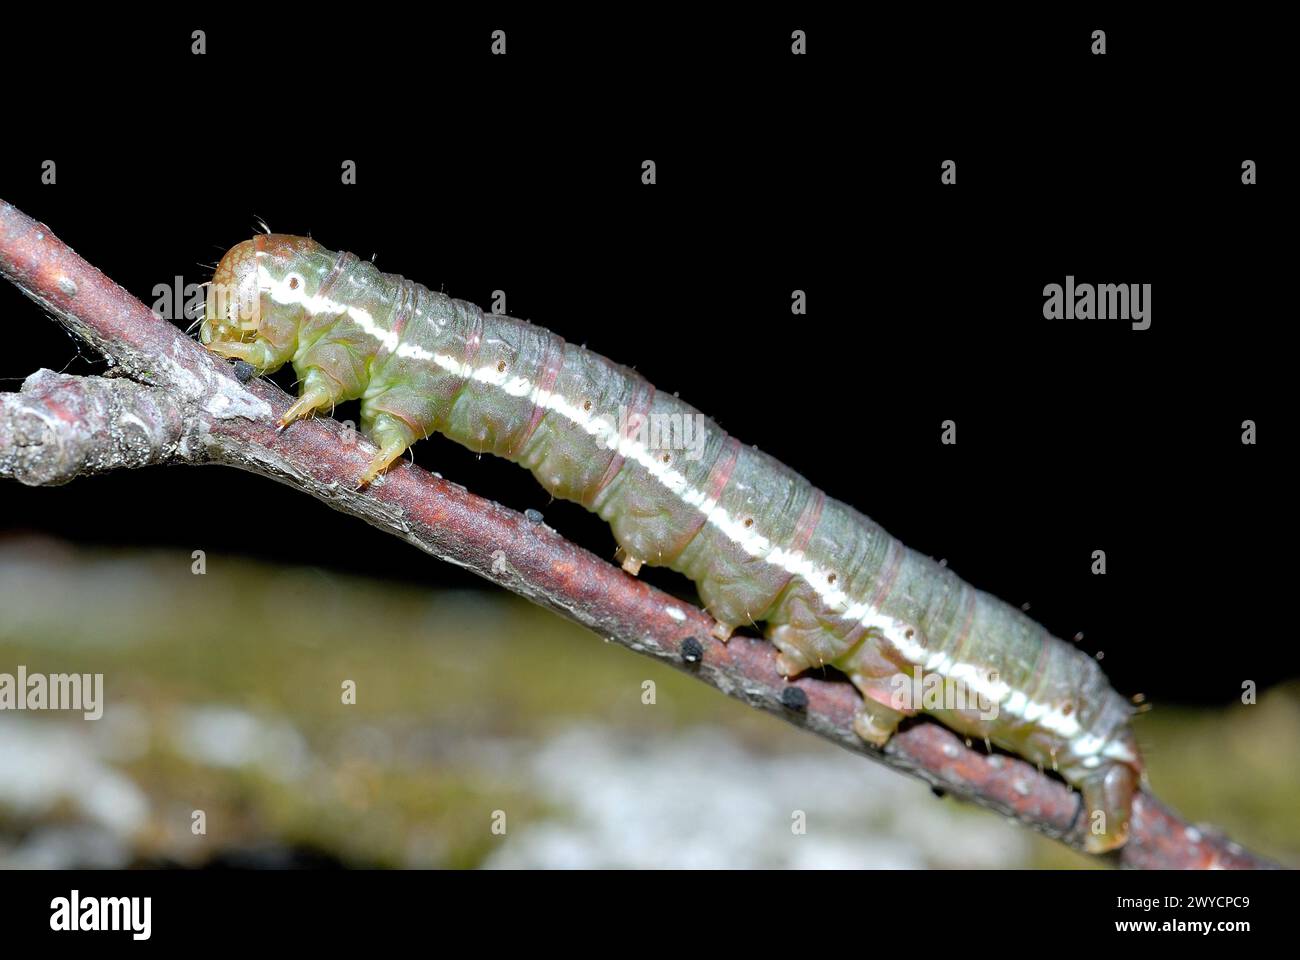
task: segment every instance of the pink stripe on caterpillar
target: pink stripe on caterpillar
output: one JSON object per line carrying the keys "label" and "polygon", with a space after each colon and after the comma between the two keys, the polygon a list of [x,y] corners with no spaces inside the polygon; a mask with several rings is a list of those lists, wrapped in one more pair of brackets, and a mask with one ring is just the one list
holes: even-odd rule
{"label": "pink stripe on caterpillar", "polygon": [[[654,386],[639,376],[634,382],[633,396],[628,408],[625,431],[619,439],[625,439],[634,435],[639,428],[642,421],[648,414],[655,392]],[[619,472],[623,465],[625,458],[617,448],[613,457],[591,497],[593,502]]]}
{"label": "pink stripe on caterpillar", "polygon": [[957,634],[948,656],[954,661],[958,660],[961,652],[970,634],[977,607],[977,596],[975,590],[963,587],[965,595],[964,607],[965,609],[961,628]]}
{"label": "pink stripe on caterpillar", "polygon": [[409,284],[404,283],[399,286],[398,299],[394,315],[393,324],[390,332],[400,338],[406,326],[414,312],[416,298],[414,290],[410,288]]}
{"label": "pink stripe on caterpillar", "polygon": [[[728,437],[721,452],[710,469],[704,483],[708,498],[707,503],[715,503],[719,502],[735,468],[742,445],[736,437]],[[707,522],[708,516],[707,511],[701,510],[695,524],[671,555],[679,558]]]}
{"label": "pink stripe on caterpillar", "polygon": [[542,399],[550,395],[563,367],[565,356],[565,342],[561,336],[549,334],[541,375],[537,380],[532,394],[533,398],[532,411],[529,424],[520,438],[512,447],[511,456],[515,456],[527,443],[545,415],[548,408]]}
{"label": "pink stripe on caterpillar", "polygon": [[1021,686],[1021,690],[1028,699],[1032,701],[1039,689],[1045,676],[1045,669],[1049,656],[1049,648],[1053,645],[1046,643],[1041,643],[1039,651],[1039,655],[1028,680]]}
{"label": "pink stripe on caterpillar", "polygon": [[484,318],[481,310],[475,308],[473,312],[474,321],[466,341],[467,352],[462,362],[466,370],[471,368],[478,354],[484,338]]}
{"label": "pink stripe on caterpillar", "polygon": [[906,549],[898,539],[891,538],[888,557],[878,577],[878,587],[870,602],[871,608],[880,609],[891,591],[900,569]]}
{"label": "pink stripe on caterpillar", "polygon": [[316,295],[323,297],[328,296],[334,286],[345,270],[351,263],[359,260],[359,258],[347,251],[342,251],[335,260],[329,272],[322,281]]}
{"label": "pink stripe on caterpillar", "polygon": [[462,374],[459,384],[447,405],[447,409],[452,409],[456,400],[462,395],[466,388],[472,381],[473,364],[479,352],[484,336],[484,321],[482,311],[474,305],[471,312],[473,318],[470,331],[466,338],[466,352],[461,364],[461,371],[468,371]]}
{"label": "pink stripe on caterpillar", "polygon": [[[719,501],[730,479],[738,458],[742,444],[736,437],[728,437],[724,450],[712,467],[705,483],[709,499],[714,502]],[[706,521],[706,517],[702,515],[700,521],[701,525]]]}
{"label": "pink stripe on caterpillar", "polygon": [[818,488],[806,505],[797,522],[790,545],[790,551],[795,552],[801,552],[805,550],[810,542],[821,517],[826,495]]}
{"label": "pink stripe on caterpillar", "polygon": [[[897,539],[891,538],[887,557],[877,577],[877,586],[870,600],[870,607],[877,611],[881,610],[885,601],[891,592],[898,577],[907,548]],[[916,665],[888,633],[879,636],[885,643],[884,655],[906,670]],[[860,640],[857,625],[849,634],[855,647],[867,636],[875,632],[875,627],[863,629]],[[909,641],[916,631],[910,624],[904,632]]]}
{"label": "pink stripe on caterpillar", "polygon": [[[802,554],[811,541],[821,517],[826,495],[819,489],[814,488],[813,494],[805,505],[796,523],[788,548],[792,554]],[[779,589],[783,591],[795,578],[795,574],[791,572]]]}

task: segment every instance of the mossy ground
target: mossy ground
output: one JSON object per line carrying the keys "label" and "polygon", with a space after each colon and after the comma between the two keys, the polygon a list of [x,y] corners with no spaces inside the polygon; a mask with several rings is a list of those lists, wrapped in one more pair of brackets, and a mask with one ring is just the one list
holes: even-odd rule
{"label": "mossy ground", "polygon": [[[519,599],[497,591],[453,592],[344,577],[317,568],[280,569],[243,558],[208,556],[204,575],[193,574],[189,554],[109,554],[14,543],[0,547],[0,671],[104,673],[105,720],[86,724],[86,732],[151,801],[151,817],[133,839],[138,859],[202,863],[216,851],[271,842],[326,851],[347,864],[387,866],[476,866],[503,842],[491,829],[494,811],[506,811],[510,829],[562,815],[511,769],[529,745],[578,726],[641,737],[673,737],[704,726],[721,726],[747,748],[768,755],[811,750],[812,737],[719,694],[682,673],[628,652]],[[1300,861],[1300,686],[1264,692],[1258,705],[1208,711],[1158,705],[1137,721],[1155,789],[1191,820],[1218,824],[1241,843],[1289,863]],[[1089,862],[1044,839],[1030,847],[1032,865],[1079,867]],[[244,758],[222,763],[204,754],[204,737],[243,736]],[[6,811],[0,796],[0,833],[22,831],[25,818]],[[189,828],[195,808],[207,815],[207,836],[193,837]],[[68,715],[26,714],[25,722],[68,724]],[[990,817],[964,807],[959,815],[975,831]],[[645,680],[656,683],[653,709],[641,700]],[[355,683],[356,704],[341,702],[344,682]],[[98,743],[107,737],[131,739],[134,746]]]}

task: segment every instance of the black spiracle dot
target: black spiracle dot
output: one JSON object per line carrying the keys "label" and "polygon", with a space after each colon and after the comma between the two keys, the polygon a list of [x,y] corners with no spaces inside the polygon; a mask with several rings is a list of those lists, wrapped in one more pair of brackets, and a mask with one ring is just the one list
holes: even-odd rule
{"label": "black spiracle dot", "polygon": [[256,370],[250,363],[241,359],[234,362],[234,374],[241,384],[246,384],[254,377]]}
{"label": "black spiracle dot", "polygon": [[795,686],[787,686],[782,690],[781,697],[782,704],[788,709],[801,712],[807,709],[808,703],[808,696],[804,690]]}
{"label": "black spiracle dot", "polygon": [[698,640],[694,637],[689,637],[682,643],[681,650],[681,654],[684,661],[691,664],[699,663],[702,659],[704,651],[702,646]]}

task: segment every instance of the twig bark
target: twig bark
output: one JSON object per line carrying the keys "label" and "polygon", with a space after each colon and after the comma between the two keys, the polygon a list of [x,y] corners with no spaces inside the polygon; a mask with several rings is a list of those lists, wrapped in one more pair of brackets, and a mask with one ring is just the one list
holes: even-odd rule
{"label": "twig bark", "polygon": [[[924,780],[936,789],[1010,817],[1080,850],[1086,825],[1076,792],[1017,758],[978,752],[941,725],[922,718],[911,722],[880,751],[864,743],[850,728],[856,695],[847,683],[808,678],[788,682],[776,671],[774,647],[759,638],[736,636],[726,645],[709,638],[710,620],[703,611],[681,603],[562,538],[551,529],[409,464],[401,464],[362,492],[356,486],[374,448],[335,421],[320,417],[277,432],[274,421],[292,402],[277,386],[256,378],[242,383],[233,366],[216,358],[104,276],[38,223],[0,201],[0,272],[106,358],[119,377],[72,377],[41,370],[29,377],[20,393],[0,396],[0,474],[28,484],[58,484],[84,473],[158,463],[223,463],[286,483],[446,561],[462,566],[631,649],[688,671],[715,688],[866,756]],[[1137,868],[1254,868],[1272,865],[1207,827],[1192,827],[1145,792],[1136,799],[1130,841],[1107,862]]]}

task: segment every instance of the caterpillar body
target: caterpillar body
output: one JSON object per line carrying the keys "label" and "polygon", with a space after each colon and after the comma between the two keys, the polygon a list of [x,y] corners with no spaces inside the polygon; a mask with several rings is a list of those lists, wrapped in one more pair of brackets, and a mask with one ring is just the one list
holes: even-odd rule
{"label": "caterpillar body", "polygon": [[[862,695],[853,725],[861,737],[880,746],[905,718],[923,710],[959,733],[985,739],[1059,773],[1080,792],[1091,821],[1086,847],[1097,853],[1121,846],[1128,836],[1131,801],[1143,776],[1128,701],[1111,688],[1096,662],[1015,608],[963,581],[946,567],[908,548],[855,509],[826,496],[793,470],[731,437],[678,398],[658,392],[640,375],[529,323],[494,315],[301,237],[267,234],[238,244],[221,259],[211,284],[200,336],[207,349],[270,373],[291,362],[301,382],[300,396],[280,422],[284,425],[345,400],[360,400],[363,433],[380,448],[361,481],[372,482],[413,443],[436,431],[476,451],[496,454],[526,466],[552,495],[580,503],[610,523],[630,574],[646,563],[671,567],[693,580],[722,641],[738,626],[763,623],[787,677],[827,664],[843,671]],[[699,425],[689,454],[654,443],[643,428],[659,423]]]}

